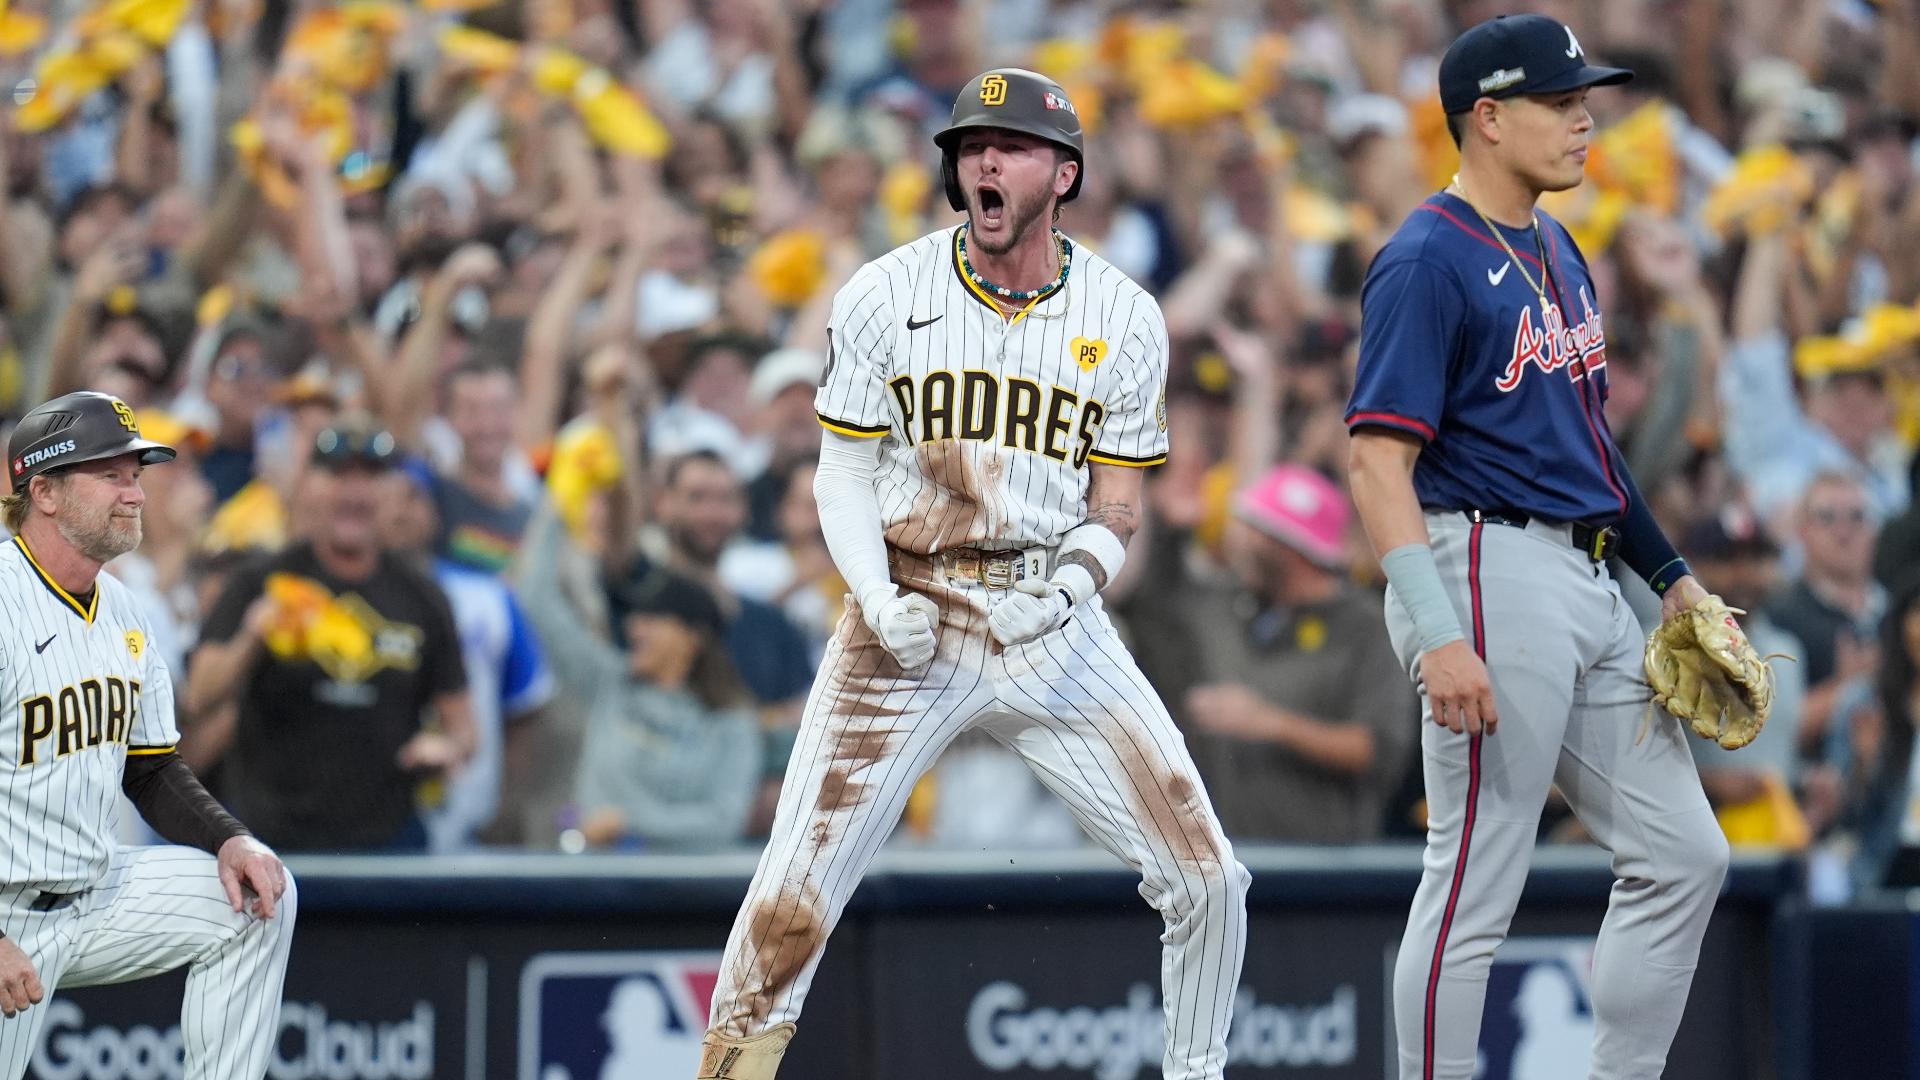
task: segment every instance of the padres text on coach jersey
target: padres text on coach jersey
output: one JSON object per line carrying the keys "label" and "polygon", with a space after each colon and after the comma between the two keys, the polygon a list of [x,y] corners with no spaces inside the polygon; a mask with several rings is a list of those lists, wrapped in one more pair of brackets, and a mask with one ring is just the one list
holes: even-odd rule
{"label": "padres text on coach jersey", "polygon": [[0,880],[64,893],[93,886],[106,872],[112,852],[124,763],[128,755],[168,753],[178,741],[170,679],[131,594],[111,575],[100,575],[88,604],[66,592],[39,568],[21,538],[0,543],[0,611],[10,632],[0,636],[0,700],[7,709],[0,740]]}
{"label": "padres text on coach jersey", "polygon": [[822,424],[843,434],[887,438],[876,487],[887,543],[923,555],[962,545],[1025,546],[1051,543],[1083,520],[1089,461],[1128,465],[1156,465],[1167,453],[1164,388],[1167,347],[1165,323],[1153,298],[1116,268],[1085,248],[1076,248],[1065,296],[1007,319],[961,270],[958,227],[928,235],[862,267],[836,300],[829,329],[829,365],[817,403]]}

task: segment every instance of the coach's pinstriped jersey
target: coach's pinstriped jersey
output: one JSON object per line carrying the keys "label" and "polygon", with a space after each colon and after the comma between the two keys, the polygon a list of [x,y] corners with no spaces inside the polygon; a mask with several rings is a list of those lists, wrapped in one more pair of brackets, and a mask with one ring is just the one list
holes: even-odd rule
{"label": "coach's pinstriped jersey", "polygon": [[178,742],[170,677],[159,650],[150,647],[151,630],[126,587],[109,575],[99,574],[90,604],[84,606],[41,571],[21,537],[0,543],[0,606],[7,632],[0,634],[0,706],[6,710],[0,737],[0,884],[33,884],[54,892],[76,891],[92,885],[107,871],[115,840],[119,796],[127,754],[165,753]]}
{"label": "coach's pinstriped jersey", "polygon": [[1097,255],[1075,245],[1067,283],[1010,320],[961,271],[959,227],[929,234],[863,266],[834,298],[829,328],[829,364],[815,399],[821,424],[843,434],[884,439],[876,487],[886,539],[897,547],[924,555],[959,546],[998,548],[1051,544],[1086,516],[1087,462],[1137,466],[1157,464],[1167,456],[1164,394],[1168,335],[1158,304],[1144,289]]}

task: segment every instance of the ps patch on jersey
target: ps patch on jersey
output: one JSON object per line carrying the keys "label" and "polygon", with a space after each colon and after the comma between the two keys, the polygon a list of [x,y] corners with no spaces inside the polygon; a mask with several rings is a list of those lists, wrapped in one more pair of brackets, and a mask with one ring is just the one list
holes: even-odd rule
{"label": "ps patch on jersey", "polygon": [[1069,351],[1081,369],[1090,372],[1107,356],[1108,346],[1106,340],[1077,337],[1070,342]]}

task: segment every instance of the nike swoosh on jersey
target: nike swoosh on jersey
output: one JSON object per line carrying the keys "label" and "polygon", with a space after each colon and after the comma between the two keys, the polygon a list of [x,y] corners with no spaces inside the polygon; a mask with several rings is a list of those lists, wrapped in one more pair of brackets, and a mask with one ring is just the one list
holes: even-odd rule
{"label": "nike swoosh on jersey", "polygon": [[917,321],[910,315],[906,322],[906,328],[910,331],[921,329],[939,320],[945,316],[941,315],[924,320]]}
{"label": "nike swoosh on jersey", "polygon": [[1493,286],[1499,286],[1512,265],[1511,260],[1502,264],[1498,271],[1489,269],[1486,273],[1489,284]]}
{"label": "nike swoosh on jersey", "polygon": [[42,653],[52,642],[57,636],[57,634],[51,636],[44,641],[37,643],[35,647],[36,654]]}

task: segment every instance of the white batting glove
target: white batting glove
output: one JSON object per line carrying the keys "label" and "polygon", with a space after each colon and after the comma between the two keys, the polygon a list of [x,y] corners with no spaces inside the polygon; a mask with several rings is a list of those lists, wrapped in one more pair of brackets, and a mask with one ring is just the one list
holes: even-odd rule
{"label": "white batting glove", "polygon": [[862,614],[868,626],[903,670],[911,671],[930,662],[936,651],[935,629],[939,619],[938,607],[925,596],[912,593],[900,595],[896,586],[888,584],[884,597],[879,589],[872,590],[871,603],[862,599]]}
{"label": "white batting glove", "polygon": [[989,614],[990,629],[993,637],[1003,646],[1014,646],[1034,640],[1063,626],[1071,612],[1072,604],[1064,588],[1053,582],[1036,578],[1024,578],[1014,585],[1014,594],[994,605]]}

